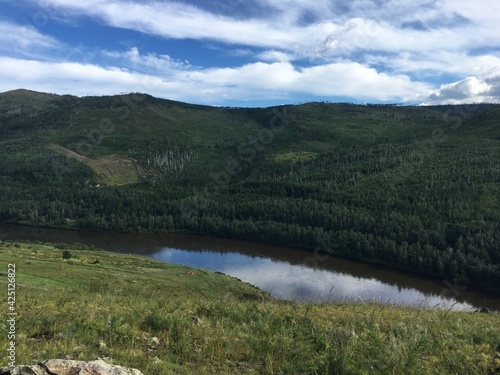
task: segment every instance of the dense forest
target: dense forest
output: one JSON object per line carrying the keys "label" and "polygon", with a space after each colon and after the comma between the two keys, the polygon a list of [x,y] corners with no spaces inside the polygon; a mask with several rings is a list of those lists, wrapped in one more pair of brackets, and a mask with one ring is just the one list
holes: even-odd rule
{"label": "dense forest", "polygon": [[316,103],[268,108],[225,108],[190,105],[139,94],[104,97],[85,97],[61,96],[18,90],[0,95],[0,221],[65,228],[113,231],[162,231],[189,232],[277,244],[358,259],[451,280],[476,287],[500,292],[500,106],[484,104],[453,106],[418,107],[389,105],[356,105],[344,103]]}

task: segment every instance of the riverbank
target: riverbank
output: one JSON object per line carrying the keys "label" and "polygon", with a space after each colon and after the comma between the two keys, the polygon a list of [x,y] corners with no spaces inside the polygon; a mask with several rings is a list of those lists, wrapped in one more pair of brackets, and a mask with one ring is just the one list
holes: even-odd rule
{"label": "riverbank", "polygon": [[363,262],[333,256],[325,257],[296,249],[221,238],[183,234],[119,233],[65,230],[4,224],[0,223],[0,239],[15,241],[37,241],[55,243],[79,243],[115,252],[142,255],[158,260],[221,272],[243,280],[271,293],[277,299],[291,299],[304,302],[346,302],[354,300],[368,302],[385,302],[410,306],[471,311],[485,307],[491,310],[500,311],[500,295],[476,290],[452,281],[425,277]]}
{"label": "riverbank", "polygon": [[[7,264],[16,263],[16,309],[18,316],[16,331],[16,363],[29,364],[45,359],[70,357],[80,360],[89,360],[99,357],[111,357],[117,364],[137,368],[146,374],[258,374],[297,373],[305,374],[326,373],[357,374],[382,373],[433,374],[493,374],[500,365],[500,315],[416,309],[374,304],[300,304],[278,301],[252,286],[225,275],[156,261],[144,257],[112,253],[73,245],[55,247],[49,244],[2,242],[0,246],[0,258],[6,269],[2,271],[2,289],[7,290]],[[7,348],[7,334],[0,338],[1,346]]]}

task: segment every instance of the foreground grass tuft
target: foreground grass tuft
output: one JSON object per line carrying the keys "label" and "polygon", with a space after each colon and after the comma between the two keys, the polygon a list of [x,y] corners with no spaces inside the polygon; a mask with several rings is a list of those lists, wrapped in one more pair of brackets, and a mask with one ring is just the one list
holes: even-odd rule
{"label": "foreground grass tuft", "polygon": [[[45,359],[71,357],[82,361],[109,356],[116,364],[138,368],[145,374],[496,374],[500,369],[500,316],[495,314],[467,313],[423,310],[374,304],[300,304],[273,300],[265,293],[250,285],[226,276],[207,271],[163,263],[139,256],[124,255],[95,250],[72,249],[71,259],[63,259],[63,250],[48,244],[12,243],[0,243],[0,258],[6,270],[0,270],[2,288],[6,291],[8,263],[15,263],[17,274],[16,309],[19,314],[16,330],[17,364],[30,364]],[[7,325],[1,323],[0,346],[7,349]],[[1,365],[7,365],[7,358],[1,358]]]}

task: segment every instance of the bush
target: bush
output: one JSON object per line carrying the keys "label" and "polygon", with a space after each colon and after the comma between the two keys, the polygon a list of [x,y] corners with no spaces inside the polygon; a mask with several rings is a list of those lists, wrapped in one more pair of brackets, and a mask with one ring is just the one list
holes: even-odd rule
{"label": "bush", "polygon": [[62,254],[63,259],[67,259],[68,260],[72,257],[72,253],[70,251],[66,250],[64,251],[63,252],[63,256]]}

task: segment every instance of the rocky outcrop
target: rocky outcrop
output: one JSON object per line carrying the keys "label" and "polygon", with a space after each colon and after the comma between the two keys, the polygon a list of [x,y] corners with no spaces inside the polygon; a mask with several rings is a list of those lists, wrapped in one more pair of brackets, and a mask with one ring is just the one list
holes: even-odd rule
{"label": "rocky outcrop", "polygon": [[139,370],[112,365],[112,364],[101,359],[88,362],[71,360],[54,359],[42,362],[37,365],[27,366],[17,366],[10,369],[6,367],[0,369],[0,375],[143,375]]}

